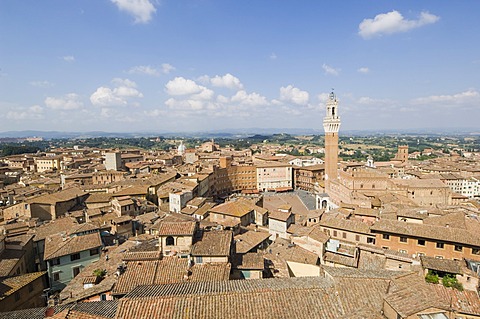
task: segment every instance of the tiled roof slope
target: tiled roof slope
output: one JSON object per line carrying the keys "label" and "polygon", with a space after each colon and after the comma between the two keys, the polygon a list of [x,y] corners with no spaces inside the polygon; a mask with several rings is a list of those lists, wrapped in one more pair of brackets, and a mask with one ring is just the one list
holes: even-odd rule
{"label": "tiled roof slope", "polygon": [[392,233],[402,235],[406,235],[412,237],[416,237],[463,244],[475,246],[480,246],[480,236],[477,235],[463,229],[452,227],[446,227],[422,224],[417,224],[383,219],[375,223],[371,228],[372,231],[377,232],[381,232]]}
{"label": "tiled roof slope", "polygon": [[187,281],[220,281],[229,279],[230,263],[215,263],[197,264],[190,268],[187,259],[174,257],[166,257],[161,260],[150,261],[136,261],[128,262],[126,271],[119,278],[112,292],[113,294],[120,295],[128,293],[138,286],[142,285],[159,284],[166,284]]}
{"label": "tiled roof slope", "polygon": [[[134,297],[130,294],[120,301],[117,318],[127,319],[134,318],[216,318],[221,313],[223,318],[295,318],[366,318],[382,318],[380,314],[383,304],[382,299],[388,288],[388,280],[376,280],[368,279],[340,282],[333,284],[324,278],[315,277],[303,278],[267,279],[221,282],[223,283],[183,283],[168,287],[164,286],[157,289],[163,289],[163,295],[157,292],[156,298],[144,298]],[[144,292],[158,287],[142,287]],[[140,294],[142,289],[137,289]]]}
{"label": "tiled roof slope", "polygon": [[10,277],[0,277],[0,300],[1,300],[13,294],[20,289],[44,275],[47,272],[36,272],[34,273],[30,273],[22,275]]}
{"label": "tiled roof slope", "polygon": [[229,256],[232,242],[232,231],[210,231],[203,233],[201,240],[195,243],[192,248],[191,255],[196,256]]}
{"label": "tiled roof slope", "polygon": [[70,236],[63,236],[60,234],[53,235],[47,238],[45,242],[44,260],[47,260],[87,250],[97,248],[102,246],[101,236],[99,232],[94,232],[86,235],[69,237]]}

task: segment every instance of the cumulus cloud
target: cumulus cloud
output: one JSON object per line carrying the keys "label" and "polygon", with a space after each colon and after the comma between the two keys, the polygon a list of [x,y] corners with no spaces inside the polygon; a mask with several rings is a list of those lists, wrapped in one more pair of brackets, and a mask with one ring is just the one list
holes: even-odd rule
{"label": "cumulus cloud", "polygon": [[280,90],[280,99],[281,101],[290,102],[299,105],[307,105],[309,100],[309,93],[305,91],[303,91],[291,85],[286,86],[288,87],[281,87]]}
{"label": "cumulus cloud", "polygon": [[357,72],[364,74],[366,74],[370,72],[370,69],[367,67],[362,67],[358,69],[357,68]]}
{"label": "cumulus cloud", "polygon": [[83,103],[80,99],[80,95],[73,93],[69,93],[62,97],[47,97],[44,102],[47,107],[52,109],[61,110],[72,110],[79,109],[83,107]]}
{"label": "cumulus cloud", "polygon": [[136,83],[128,79],[115,78],[111,81],[115,86],[114,88],[104,87],[105,86],[100,87],[90,96],[90,100],[93,105],[102,107],[115,106],[125,106],[129,104],[138,105],[136,102],[130,102],[134,99],[143,97],[143,95],[136,87]]}
{"label": "cumulus cloud", "polygon": [[121,11],[127,12],[129,14],[134,17],[135,20],[134,23],[148,23],[152,19],[152,15],[156,12],[156,9],[152,3],[148,0],[111,0],[118,8]]}
{"label": "cumulus cloud", "polygon": [[43,113],[44,109],[39,105],[34,105],[26,109],[20,108],[22,109],[14,110],[7,112],[6,117],[7,119],[18,120],[30,120],[43,119],[44,117]]}
{"label": "cumulus cloud", "polygon": [[168,82],[165,86],[166,91],[169,95],[178,96],[184,95],[197,94],[208,88],[197,84],[195,81],[181,77],[175,77],[174,79]]}
{"label": "cumulus cloud", "polygon": [[441,18],[428,12],[422,12],[417,20],[409,20],[404,18],[401,13],[393,9],[393,11],[376,15],[373,19],[364,19],[359,25],[359,35],[365,39],[368,39],[377,36],[387,35],[397,33],[404,32],[430,24],[437,22]]}
{"label": "cumulus cloud", "polygon": [[469,90],[462,92],[450,95],[433,95],[425,97],[415,98],[417,99],[412,100],[412,104],[417,105],[431,104],[432,102],[434,105],[451,106],[461,105],[463,104],[475,102],[476,103],[480,102],[480,94],[477,90],[469,89]]}
{"label": "cumulus cloud", "polygon": [[324,63],[322,66],[322,70],[323,69],[325,74],[328,75],[333,75],[338,76],[339,74],[340,69],[336,69]]}
{"label": "cumulus cloud", "polygon": [[254,92],[249,94],[245,91],[244,90],[240,90],[231,98],[231,102],[237,103],[241,105],[252,106],[257,106],[268,105],[269,103],[265,97],[259,94]]}
{"label": "cumulus cloud", "polygon": [[75,60],[74,56],[63,56],[62,59],[67,62],[74,62]]}
{"label": "cumulus cloud", "polygon": [[228,73],[223,76],[216,75],[215,77],[211,78],[210,79],[210,83],[215,87],[223,87],[231,89],[243,89],[243,85],[238,78],[234,76],[229,73]]}

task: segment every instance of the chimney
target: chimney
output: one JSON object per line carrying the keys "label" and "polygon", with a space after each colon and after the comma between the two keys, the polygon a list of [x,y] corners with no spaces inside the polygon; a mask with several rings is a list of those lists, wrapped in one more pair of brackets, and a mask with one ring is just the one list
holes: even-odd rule
{"label": "chimney", "polygon": [[54,308],[52,307],[47,307],[47,309],[45,311],[45,317],[52,317],[54,314]]}

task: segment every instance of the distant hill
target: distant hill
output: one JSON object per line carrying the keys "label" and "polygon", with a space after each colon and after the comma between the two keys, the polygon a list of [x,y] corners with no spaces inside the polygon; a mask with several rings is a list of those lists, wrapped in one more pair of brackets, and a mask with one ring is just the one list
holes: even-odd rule
{"label": "distant hill", "polygon": [[[101,137],[116,137],[123,138],[146,137],[162,136],[167,137],[183,137],[206,138],[245,138],[252,137],[256,140],[261,138],[265,139],[277,134],[300,135],[324,135],[323,129],[295,128],[244,128],[242,129],[229,129],[198,132],[106,132],[100,131],[78,132],[48,131],[40,131],[32,130],[0,132],[0,138],[10,138],[41,137],[45,139],[79,139]],[[420,129],[401,129],[379,130],[341,130],[339,134],[346,135],[375,135],[390,134],[427,135],[480,135],[480,130],[477,128],[424,128]]]}

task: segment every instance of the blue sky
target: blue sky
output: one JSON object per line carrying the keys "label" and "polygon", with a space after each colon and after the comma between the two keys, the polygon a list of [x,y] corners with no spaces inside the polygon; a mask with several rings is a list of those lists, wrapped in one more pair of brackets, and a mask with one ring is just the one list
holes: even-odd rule
{"label": "blue sky", "polygon": [[341,1],[263,0],[259,1],[207,0],[113,0],[78,1],[49,0],[0,0],[0,130],[132,131],[204,131],[234,128],[302,128],[322,130],[325,99],[332,87],[340,100],[341,130],[443,128],[480,128],[480,40],[480,1]]}

